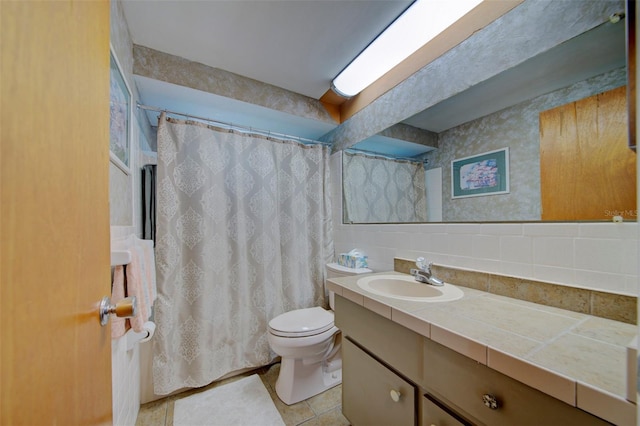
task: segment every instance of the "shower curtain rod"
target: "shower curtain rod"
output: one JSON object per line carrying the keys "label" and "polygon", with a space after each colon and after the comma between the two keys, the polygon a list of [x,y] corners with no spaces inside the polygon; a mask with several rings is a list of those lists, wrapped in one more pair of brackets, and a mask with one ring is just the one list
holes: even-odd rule
{"label": "shower curtain rod", "polygon": [[245,133],[250,133],[284,140],[289,139],[289,140],[293,139],[305,144],[318,144],[328,146],[332,145],[329,143],[297,136],[279,133],[235,124],[193,115],[160,108],[136,103],[136,108],[144,110],[158,112],[164,112],[167,114],[171,114],[204,121],[232,130],[236,130]]}
{"label": "shower curtain rod", "polygon": [[346,148],[345,152],[349,153],[365,155],[366,156],[385,159],[395,161],[407,162],[428,164],[429,160],[425,158],[421,159],[417,158],[405,157],[396,157],[389,155],[379,153],[356,148]]}

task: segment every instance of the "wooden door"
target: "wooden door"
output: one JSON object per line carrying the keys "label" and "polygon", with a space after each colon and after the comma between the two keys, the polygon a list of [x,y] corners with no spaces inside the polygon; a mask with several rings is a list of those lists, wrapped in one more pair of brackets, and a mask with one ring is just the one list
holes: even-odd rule
{"label": "wooden door", "polygon": [[1,394],[0,425],[69,425],[110,424],[112,420],[110,329],[99,325],[97,307],[102,296],[110,294],[108,175],[109,153],[109,1],[1,1],[0,5],[1,75],[0,162],[1,182],[0,250],[1,304]]}
{"label": "wooden door", "polygon": [[540,159],[542,220],[611,220],[615,216],[621,216],[627,219],[637,220],[636,193],[636,154],[628,148],[628,124],[626,102],[625,86],[540,113]]}

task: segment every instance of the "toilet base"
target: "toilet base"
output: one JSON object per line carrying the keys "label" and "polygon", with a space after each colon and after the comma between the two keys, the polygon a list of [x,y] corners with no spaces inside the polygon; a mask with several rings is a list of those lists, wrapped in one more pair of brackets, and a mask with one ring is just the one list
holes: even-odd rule
{"label": "toilet base", "polygon": [[341,357],[334,357],[336,358],[326,361],[317,362],[306,365],[303,359],[286,358],[282,358],[279,376],[276,382],[276,392],[279,398],[287,405],[291,405],[316,395],[340,384],[342,380]]}

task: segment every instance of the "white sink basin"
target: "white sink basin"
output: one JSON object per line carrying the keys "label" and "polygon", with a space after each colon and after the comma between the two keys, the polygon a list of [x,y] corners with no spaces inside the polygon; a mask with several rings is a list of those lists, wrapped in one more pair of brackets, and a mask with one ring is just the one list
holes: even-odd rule
{"label": "white sink basin", "polygon": [[362,289],[377,295],[403,300],[430,302],[443,302],[456,300],[462,298],[464,293],[459,288],[447,283],[439,287],[428,284],[416,282],[413,276],[393,275],[376,275],[361,278],[357,281],[357,285]]}

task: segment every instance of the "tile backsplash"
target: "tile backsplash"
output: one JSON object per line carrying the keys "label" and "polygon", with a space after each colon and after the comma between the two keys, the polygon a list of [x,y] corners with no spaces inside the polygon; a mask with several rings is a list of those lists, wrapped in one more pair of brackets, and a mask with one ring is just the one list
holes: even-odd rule
{"label": "tile backsplash", "polygon": [[[491,293],[540,304],[628,323],[635,324],[637,317],[637,297],[544,282],[495,274],[453,268],[434,264],[432,268],[434,275],[448,283],[472,288]],[[394,271],[408,273],[410,269],[415,267],[415,259],[394,258]]]}
{"label": "tile backsplash", "polygon": [[393,271],[395,257],[413,259],[422,256],[438,265],[520,278],[637,297],[638,273],[638,226],[636,222],[615,223],[611,222],[591,223],[566,222],[562,223],[539,222],[392,224],[350,225],[342,223],[341,158],[339,153],[331,156],[334,246],[337,254],[357,248],[368,256],[369,267],[375,271]]}

